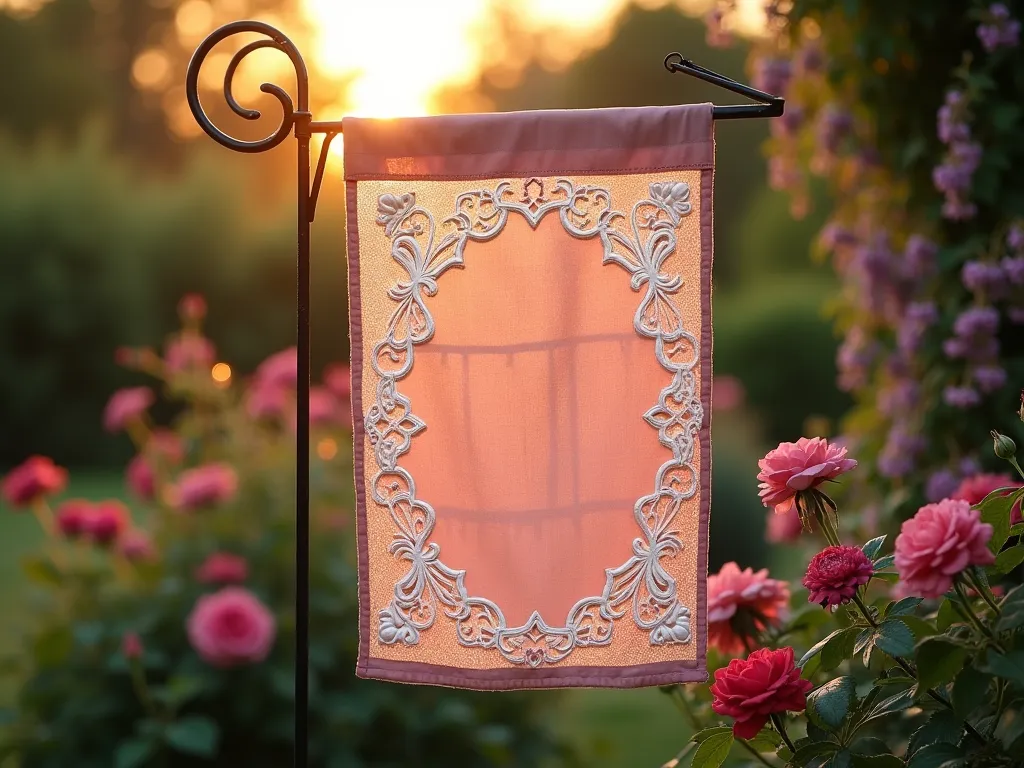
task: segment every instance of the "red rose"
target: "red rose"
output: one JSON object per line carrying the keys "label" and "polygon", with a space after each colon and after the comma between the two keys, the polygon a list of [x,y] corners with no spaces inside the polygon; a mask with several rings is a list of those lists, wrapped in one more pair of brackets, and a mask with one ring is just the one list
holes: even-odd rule
{"label": "red rose", "polygon": [[86,530],[87,520],[92,511],[92,502],[80,499],[73,499],[63,502],[58,508],[56,514],[56,526],[61,535],[69,539],[75,539],[84,534]]}
{"label": "red rose", "polygon": [[809,590],[809,601],[821,604],[824,607],[834,607],[848,602],[854,598],[860,586],[867,584],[873,574],[873,564],[860,548],[852,546],[830,546],[814,556],[810,562],[802,584]]}
{"label": "red rose", "polygon": [[790,711],[798,712],[805,710],[807,693],[814,687],[811,682],[801,678],[799,669],[795,666],[793,648],[788,647],[777,650],[765,648],[756,650],[745,659],[732,659],[727,667],[715,671],[715,681],[710,688],[713,698],[712,706],[715,713],[734,718],[733,732],[737,738],[751,739],[760,731],[772,714]]}
{"label": "red rose", "polygon": [[4,499],[10,506],[15,508],[31,506],[34,502],[46,496],[63,491],[67,482],[67,470],[57,466],[49,457],[33,456],[20,465],[11,470],[2,481],[2,491]]}
{"label": "red rose", "polygon": [[83,523],[83,533],[95,543],[104,546],[111,544],[118,539],[126,529],[130,520],[130,516],[127,507],[115,499],[94,504],[89,512],[85,517]]}

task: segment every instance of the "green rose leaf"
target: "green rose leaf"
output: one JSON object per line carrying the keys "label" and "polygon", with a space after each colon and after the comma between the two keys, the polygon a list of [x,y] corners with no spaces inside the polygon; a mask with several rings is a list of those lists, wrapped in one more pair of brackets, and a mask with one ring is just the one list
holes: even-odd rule
{"label": "green rose leaf", "polygon": [[892,604],[884,614],[888,617],[905,616],[913,613],[919,605],[923,602],[922,598],[914,597],[906,597]]}
{"label": "green rose leaf", "polygon": [[725,733],[731,733],[733,729],[729,726],[718,726],[706,728],[693,735],[691,740],[699,744],[706,740],[712,736],[719,735]]}
{"label": "green rose leaf", "polygon": [[216,755],[220,736],[219,728],[215,721],[208,717],[193,715],[185,717],[170,724],[165,731],[164,736],[168,744],[180,752],[205,757],[212,757]]}
{"label": "green rose leaf", "polygon": [[922,689],[932,688],[943,684],[954,678],[962,669],[968,653],[967,649],[960,645],[952,642],[942,635],[925,639],[918,644],[916,651],[916,656],[918,668],[918,680]]}
{"label": "green rose leaf", "polygon": [[1001,632],[1015,630],[1024,625],[1024,585],[1019,585],[1010,591],[1006,596],[1001,605],[1002,614],[997,624],[997,630]]}
{"label": "green rose leaf", "polygon": [[140,768],[146,765],[148,761],[156,752],[156,743],[150,739],[133,739],[119,743],[113,759],[115,768]]}
{"label": "green rose leaf", "polygon": [[692,768],[719,768],[725,761],[735,740],[730,728],[726,731],[713,734],[704,739],[700,744],[694,755],[692,762]]}
{"label": "green rose leaf", "polygon": [[890,754],[864,755],[855,755],[853,757],[853,768],[904,768],[905,764],[900,758]]}
{"label": "green rose leaf", "polygon": [[876,576],[878,572],[894,566],[894,555],[887,555],[875,560],[873,564]]}
{"label": "green rose leaf", "polygon": [[810,720],[821,728],[831,731],[837,729],[842,723],[855,699],[855,681],[851,677],[843,676],[824,684],[810,694],[807,699],[807,714]]}
{"label": "green rose leaf", "polygon": [[1017,494],[1001,495],[1012,489],[996,489],[983,499],[977,506],[980,511],[981,521],[993,526],[993,533],[988,546],[992,552],[998,554],[1009,536],[1011,513],[1012,508],[1016,500]]}
{"label": "green rose leaf", "polygon": [[957,611],[952,601],[947,598],[943,600],[937,614],[936,623],[939,630],[943,632],[955,624],[964,622],[964,620]]}
{"label": "green rose leaf", "polygon": [[781,736],[773,729],[765,727],[752,739],[747,740],[747,744],[762,753],[775,753],[782,744]]}
{"label": "green rose leaf", "polygon": [[938,743],[925,746],[915,754],[908,764],[908,768],[948,768],[952,766],[964,764],[964,753],[956,745],[947,743]]}
{"label": "green rose leaf", "polygon": [[912,706],[914,702],[913,689],[907,689],[891,696],[876,704],[862,724],[866,724],[870,721],[886,717],[895,712],[904,710]]}
{"label": "green rose leaf", "polygon": [[912,733],[907,750],[908,755],[913,756],[919,750],[926,746],[938,743],[948,743],[955,744],[959,739],[963,731],[963,725],[957,716],[947,710],[942,710],[933,713],[923,725]]}
{"label": "green rose leaf", "polygon": [[823,672],[835,669],[844,661],[852,657],[854,653],[854,647],[861,629],[857,627],[849,627],[832,634],[821,650],[821,663],[820,668]]}
{"label": "green rose leaf", "polygon": [[814,758],[833,755],[840,749],[839,745],[831,741],[825,742],[818,742],[807,743],[797,748],[796,752],[789,761],[790,763],[801,766],[805,765]]}
{"label": "green rose leaf", "polygon": [[1005,574],[1010,572],[1024,561],[1024,545],[1018,545],[1000,552],[996,557],[994,568],[997,574]]}
{"label": "green rose leaf", "polygon": [[809,660],[821,652],[828,642],[841,634],[849,628],[835,630],[823,639],[810,648],[797,662],[797,666],[802,668]]}
{"label": "green rose leaf", "polygon": [[880,624],[873,637],[874,646],[891,656],[907,656],[913,653],[915,641],[913,633],[907,625],[898,619],[887,619]]}
{"label": "green rose leaf", "polygon": [[1018,708],[1010,707],[1003,713],[995,727],[994,734],[1007,751],[1014,751],[1015,746],[1024,734],[1024,718]]}
{"label": "green rose leaf", "polygon": [[991,678],[968,665],[955,678],[952,694],[952,704],[957,715],[962,718],[966,718],[970,716],[984,703],[991,680]]}
{"label": "green rose leaf", "polygon": [[862,550],[867,557],[871,560],[876,559],[887,537],[883,535],[872,539],[863,545]]}
{"label": "green rose leaf", "polygon": [[847,750],[842,750],[833,755],[829,761],[825,764],[824,768],[851,768],[853,755]]}
{"label": "green rose leaf", "polygon": [[989,649],[986,660],[977,667],[982,671],[1024,685],[1024,651],[1013,651],[1004,655]]}

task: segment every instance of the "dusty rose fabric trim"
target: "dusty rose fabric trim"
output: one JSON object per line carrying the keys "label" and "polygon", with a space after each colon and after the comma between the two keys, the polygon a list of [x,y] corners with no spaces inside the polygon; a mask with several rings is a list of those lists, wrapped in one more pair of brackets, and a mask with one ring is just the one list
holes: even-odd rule
{"label": "dusty rose fabric trim", "polygon": [[474,670],[417,662],[400,662],[373,658],[367,666],[356,671],[361,676],[401,683],[436,685],[484,690],[539,689],[573,687],[632,688],[690,682],[702,682],[707,680],[707,673],[702,661],[680,661],[660,662],[623,667],[597,666],[552,667],[545,669],[502,668]]}
{"label": "dusty rose fabric trim", "polygon": [[710,104],[676,106],[454,115],[388,120],[351,117],[344,120],[344,162],[346,179],[468,179],[576,173],[645,173],[684,168],[711,168],[714,157]]}
{"label": "dusty rose fabric trim", "polygon": [[349,277],[350,367],[352,380],[351,393],[353,412],[353,459],[356,506],[358,589],[358,628],[359,634],[356,675],[360,677],[368,677],[369,641],[372,624],[370,612],[369,563],[368,538],[366,526],[365,447],[365,426],[363,422],[363,346],[361,316],[361,299],[359,273],[359,249],[356,182],[350,180],[346,185],[347,221],[347,253]]}
{"label": "dusty rose fabric trim", "polygon": [[701,170],[701,316],[702,320],[701,345],[701,400],[703,408],[704,420],[699,436],[701,451],[701,506],[699,516],[698,582],[697,594],[698,604],[694,609],[697,614],[697,660],[704,675],[702,681],[707,679],[706,661],[707,625],[707,583],[712,460],[711,439],[713,364],[712,295],[713,253],[713,169]]}

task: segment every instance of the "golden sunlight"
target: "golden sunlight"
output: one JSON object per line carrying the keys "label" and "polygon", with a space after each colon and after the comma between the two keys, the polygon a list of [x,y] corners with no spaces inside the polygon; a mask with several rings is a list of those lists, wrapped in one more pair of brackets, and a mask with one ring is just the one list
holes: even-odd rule
{"label": "golden sunlight", "polygon": [[229,365],[221,362],[214,365],[211,370],[211,378],[219,385],[226,385],[230,380],[232,375],[232,371]]}
{"label": "golden sunlight", "polygon": [[[509,10],[508,0],[391,0],[385,3],[362,0],[302,0],[302,11],[312,30],[311,57],[322,74],[345,85],[345,93],[320,117],[333,120],[347,114],[383,117],[424,115],[439,112],[438,98],[443,92],[471,84],[488,66],[496,69],[503,85],[513,86],[533,55],[543,66],[556,72],[591,50],[607,44],[630,0],[516,0],[514,22],[535,45],[512,45],[498,28],[498,15]],[[740,34],[753,35],[763,28],[764,0],[740,0]],[[715,0],[632,0],[632,4],[651,10],[672,5],[689,14],[699,16],[711,8]],[[473,102],[467,106],[482,110],[491,108],[487,103]]]}

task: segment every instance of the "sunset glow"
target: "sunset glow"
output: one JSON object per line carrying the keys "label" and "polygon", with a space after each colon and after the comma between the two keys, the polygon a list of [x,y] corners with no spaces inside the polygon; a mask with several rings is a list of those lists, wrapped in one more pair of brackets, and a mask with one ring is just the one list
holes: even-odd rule
{"label": "sunset glow", "polygon": [[[446,90],[467,89],[486,70],[505,87],[515,85],[524,67],[535,57],[545,67],[558,72],[583,55],[608,43],[623,12],[632,4],[651,10],[673,5],[692,15],[701,15],[711,7],[713,0],[521,0],[514,7],[514,23],[533,45],[513,47],[498,27],[502,12],[507,13],[510,5],[500,0],[392,0],[388,2],[366,2],[362,0],[302,0],[302,11],[313,32],[308,53],[322,75],[345,84],[345,94],[332,104],[323,119],[335,119],[345,114],[384,117],[433,114],[439,111],[438,98]],[[755,34],[762,24],[764,0],[747,0],[741,3],[744,35]],[[486,111],[491,105],[479,100],[464,106]]]}

